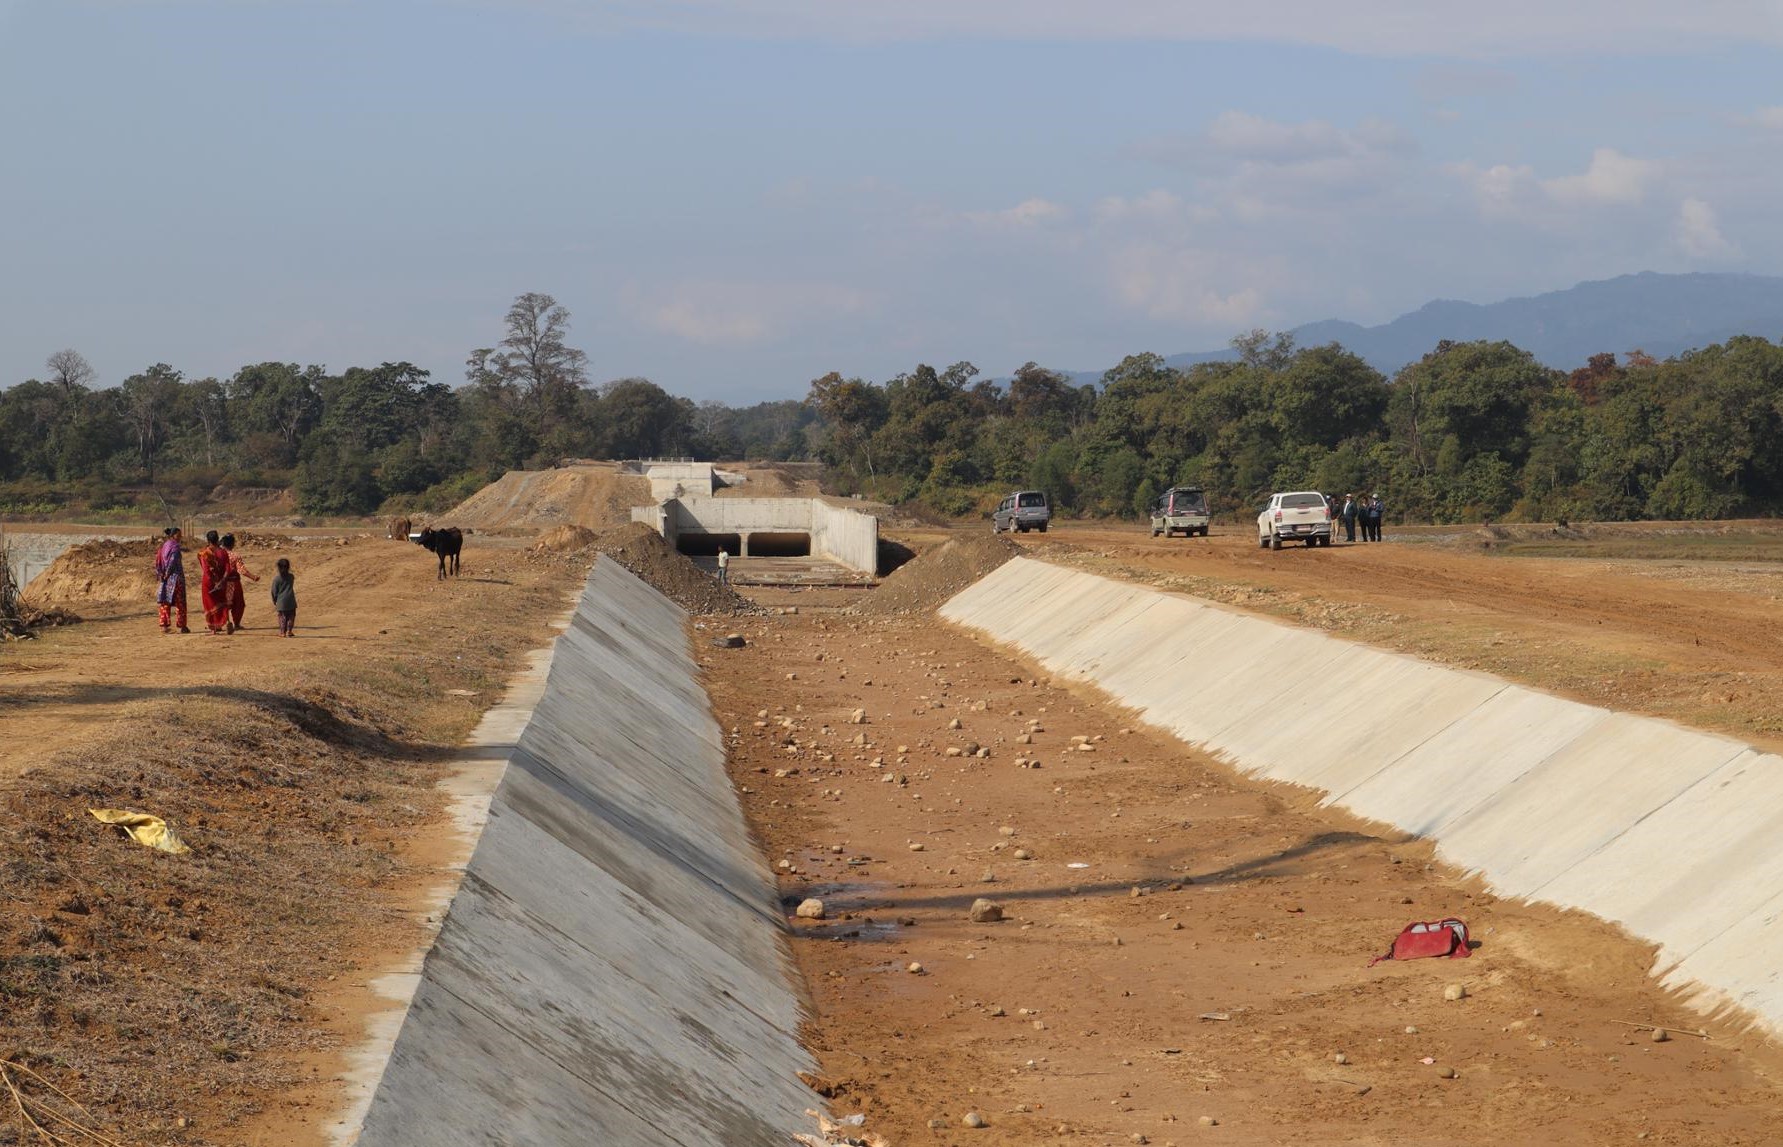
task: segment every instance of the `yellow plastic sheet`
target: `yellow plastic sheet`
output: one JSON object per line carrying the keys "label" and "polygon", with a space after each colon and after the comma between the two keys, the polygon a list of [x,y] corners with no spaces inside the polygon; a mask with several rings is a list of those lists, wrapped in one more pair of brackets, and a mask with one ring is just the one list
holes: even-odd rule
{"label": "yellow plastic sheet", "polygon": [[190,850],[161,818],[149,814],[113,809],[89,809],[89,813],[103,823],[117,825],[125,829],[129,836],[142,845],[173,854],[185,854]]}

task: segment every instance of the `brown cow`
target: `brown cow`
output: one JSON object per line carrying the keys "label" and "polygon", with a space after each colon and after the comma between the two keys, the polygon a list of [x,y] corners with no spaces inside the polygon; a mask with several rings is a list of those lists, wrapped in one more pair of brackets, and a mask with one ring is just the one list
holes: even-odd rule
{"label": "brown cow", "polygon": [[408,541],[412,528],[412,520],[407,516],[392,518],[389,524],[387,538]]}

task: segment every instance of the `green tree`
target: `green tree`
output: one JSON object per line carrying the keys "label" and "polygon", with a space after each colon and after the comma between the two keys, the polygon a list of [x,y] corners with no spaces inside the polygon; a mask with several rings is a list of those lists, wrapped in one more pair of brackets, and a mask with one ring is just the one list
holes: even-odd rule
{"label": "green tree", "polygon": [[326,374],[321,366],[300,367],[295,364],[267,362],[241,368],[226,385],[228,419],[238,434],[257,443],[253,460],[266,465],[289,466],[296,460],[303,437],[315,427],[322,414],[321,386]]}
{"label": "green tree", "polygon": [[1506,342],[1442,343],[1431,353],[1401,370],[1394,383],[1388,411],[1394,433],[1411,455],[1420,474],[1436,469],[1436,456],[1452,438],[1458,452],[1451,455],[1458,466],[1477,454],[1496,453],[1513,465],[1521,463],[1527,453],[1529,415],[1533,404],[1554,386],[1554,375],[1527,353]]}
{"label": "green tree", "polygon": [[383,499],[370,454],[356,442],[333,428],[316,431],[306,439],[294,479],[294,487],[300,508],[309,513],[332,515],[357,515],[373,512]]}
{"label": "green tree", "polygon": [[155,470],[155,456],[165,439],[182,399],[180,372],[165,364],[156,364],[144,372],[130,376],[120,385],[120,396],[134,441],[136,461],[145,477],[153,478]]}
{"label": "green tree", "polygon": [[567,344],[570,314],[548,294],[529,292],[517,297],[504,318],[506,335],[496,347],[473,350],[467,365],[467,377],[474,383],[490,381],[514,388],[524,406],[533,437],[542,443],[551,429],[576,416],[578,392],[588,384],[586,353]]}
{"label": "green tree", "polygon": [[602,441],[607,457],[638,458],[679,455],[690,430],[688,409],[660,387],[646,379],[629,378],[610,383],[600,389],[599,416],[603,431]]}

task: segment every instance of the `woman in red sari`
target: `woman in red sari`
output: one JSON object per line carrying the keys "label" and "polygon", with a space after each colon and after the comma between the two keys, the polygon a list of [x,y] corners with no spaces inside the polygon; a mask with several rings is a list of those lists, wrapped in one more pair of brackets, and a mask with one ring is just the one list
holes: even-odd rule
{"label": "woman in red sari", "polygon": [[245,600],[242,578],[258,581],[258,577],[248,570],[243,560],[234,554],[235,537],[231,534],[221,538],[221,545],[228,558],[228,569],[224,583],[224,593],[229,619],[226,624],[226,631],[232,633],[242,628],[242,621],[245,610]]}
{"label": "woman in red sari", "polygon": [[228,622],[228,606],[225,583],[229,569],[229,552],[222,548],[216,531],[212,530],[205,534],[206,545],[196,554],[201,576],[201,599],[209,631],[213,634],[223,633]]}

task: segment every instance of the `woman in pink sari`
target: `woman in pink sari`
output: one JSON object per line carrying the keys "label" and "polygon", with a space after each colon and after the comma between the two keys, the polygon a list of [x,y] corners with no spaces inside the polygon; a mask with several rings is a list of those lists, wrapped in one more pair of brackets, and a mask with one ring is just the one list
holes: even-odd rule
{"label": "woman in pink sari", "polygon": [[171,632],[176,624],[179,633],[188,633],[186,583],[183,567],[180,528],[170,527],[164,532],[164,540],[156,553],[155,570],[158,581],[157,600],[160,628],[163,633]]}

